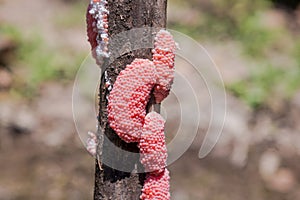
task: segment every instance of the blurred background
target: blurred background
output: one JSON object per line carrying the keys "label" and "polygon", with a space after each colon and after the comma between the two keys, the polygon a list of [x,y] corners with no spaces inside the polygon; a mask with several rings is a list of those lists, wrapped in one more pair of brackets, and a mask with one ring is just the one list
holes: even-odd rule
{"label": "blurred background", "polygon": [[[198,159],[199,147],[208,124],[202,123],[199,129],[199,135],[186,153],[178,160],[170,166],[172,199],[177,200],[263,200],[267,199],[280,200],[300,200],[300,134],[300,59],[300,3],[296,0],[192,0],[183,1],[168,0],[168,28],[187,34],[204,46],[218,66],[223,77],[227,95],[227,118],[223,133],[216,147],[205,159]],[[73,0],[25,0],[0,0],[0,200],[39,199],[93,199],[94,160],[85,150],[76,132],[72,116],[72,90],[74,78],[81,63],[90,50],[85,31],[85,14],[87,1]]]}

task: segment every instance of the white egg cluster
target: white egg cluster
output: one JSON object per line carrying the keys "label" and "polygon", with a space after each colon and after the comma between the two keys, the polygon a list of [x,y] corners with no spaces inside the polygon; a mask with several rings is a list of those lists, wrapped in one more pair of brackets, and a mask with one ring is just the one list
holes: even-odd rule
{"label": "white egg cluster", "polygon": [[104,58],[108,58],[110,55],[108,48],[108,44],[109,40],[108,35],[108,16],[109,12],[106,8],[107,4],[107,0],[91,0],[88,8],[87,15],[87,25],[88,39],[91,44],[93,51],[93,55],[96,60],[98,64],[102,64]]}
{"label": "white egg cluster", "polygon": [[93,156],[96,156],[97,144],[97,138],[96,134],[92,132],[88,132],[87,146],[86,148],[89,153]]}

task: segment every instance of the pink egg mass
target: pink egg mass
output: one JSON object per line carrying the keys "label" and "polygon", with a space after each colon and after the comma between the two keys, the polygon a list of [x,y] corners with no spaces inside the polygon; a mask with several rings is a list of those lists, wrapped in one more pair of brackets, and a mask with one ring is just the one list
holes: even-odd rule
{"label": "pink egg mass", "polygon": [[146,59],[135,59],[131,64],[127,65],[125,69],[119,74],[111,92],[109,96],[108,113],[108,118],[111,128],[118,134],[120,138],[126,142],[137,142],[139,141],[146,114],[146,106],[150,96],[150,93],[156,81],[155,77],[155,68],[153,62]]}
{"label": "pink egg mass", "polygon": [[[166,168],[167,162],[167,151],[164,132],[164,128],[165,120],[157,113],[153,111],[147,114],[146,109],[152,90],[154,95],[156,103],[160,103],[169,94],[174,77],[174,62],[176,45],[171,34],[165,30],[161,30],[157,34],[155,38],[152,61],[145,59],[136,59],[123,70],[118,76],[115,82],[108,98],[108,119],[110,126],[123,141],[128,142],[137,142],[140,149],[140,160],[144,167],[147,177],[142,192],[141,199],[146,200],[158,199],[165,200],[170,200],[169,187],[169,173]],[[95,37],[92,33],[90,37]]]}
{"label": "pink egg mass", "polygon": [[177,47],[175,41],[174,43],[173,37],[169,32],[165,30],[160,30],[157,34],[155,38],[154,49],[152,50],[153,56],[153,62],[156,68],[157,77],[157,81],[156,85],[154,89],[154,95],[157,103],[159,103],[165,98],[168,96],[173,82],[174,76],[174,65],[175,55],[174,53]]}
{"label": "pink egg mass", "polygon": [[148,174],[146,178],[140,199],[145,200],[169,200],[170,198],[169,187],[170,189],[169,178],[170,180],[169,172],[166,168],[162,173],[158,174],[159,175]]}
{"label": "pink egg mass", "polygon": [[167,152],[165,141],[164,128],[165,121],[162,116],[155,112],[151,112],[146,115],[144,124],[140,140],[138,145],[140,149],[140,158],[141,162],[144,166],[146,172],[156,173],[160,173],[164,170],[166,166]]}

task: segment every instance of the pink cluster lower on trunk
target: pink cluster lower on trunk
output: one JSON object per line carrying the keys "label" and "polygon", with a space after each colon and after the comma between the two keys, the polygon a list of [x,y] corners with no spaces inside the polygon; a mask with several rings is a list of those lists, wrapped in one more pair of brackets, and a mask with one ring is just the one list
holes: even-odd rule
{"label": "pink cluster lower on trunk", "polygon": [[165,140],[164,129],[165,120],[162,117],[162,116],[155,112],[151,112],[146,115],[144,124],[140,140],[138,145],[140,149],[140,158],[141,162],[144,166],[146,172],[150,172],[153,174],[158,174],[164,171],[165,167],[166,167],[167,151]]}
{"label": "pink cluster lower on trunk", "polygon": [[156,175],[148,174],[146,178],[140,199],[145,200],[169,200],[170,198],[169,187],[170,189],[169,178],[170,180],[169,172],[166,168],[163,172],[158,175]]}

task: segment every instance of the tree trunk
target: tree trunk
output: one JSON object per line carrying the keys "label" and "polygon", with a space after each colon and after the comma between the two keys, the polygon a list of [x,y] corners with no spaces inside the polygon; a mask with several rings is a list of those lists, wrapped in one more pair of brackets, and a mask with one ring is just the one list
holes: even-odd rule
{"label": "tree trunk", "polygon": [[[118,74],[122,70],[136,58],[143,58],[152,59],[151,49],[138,49],[125,54],[112,61],[105,71],[106,77],[102,75],[99,93],[99,114],[98,118],[100,127],[99,129],[103,130],[106,137],[102,138],[100,131],[98,131],[98,140],[100,141],[97,148],[97,155],[101,154],[101,170],[98,164],[98,160],[96,160],[95,182],[94,195],[94,200],[107,199],[117,200],[121,199],[128,200],[138,200],[141,194],[141,191],[145,177],[145,173],[136,173],[142,166],[139,161],[139,156],[125,155],[116,148],[109,147],[109,143],[113,143],[117,147],[129,152],[134,152],[138,154],[139,150],[136,143],[126,143],[119,138],[116,134],[109,126],[107,122],[107,97],[109,93],[105,80],[109,79],[113,85]],[[167,0],[108,0],[109,20],[109,36],[112,37],[124,31],[130,30],[134,28],[150,27],[163,28],[166,26],[166,14]],[[130,171],[117,170],[114,166],[121,165]],[[125,41],[118,41],[118,45],[123,44],[120,48],[127,48],[124,46],[129,44]],[[146,33],[145,37],[153,36],[153,34]],[[110,51],[114,48],[110,46]]]}

